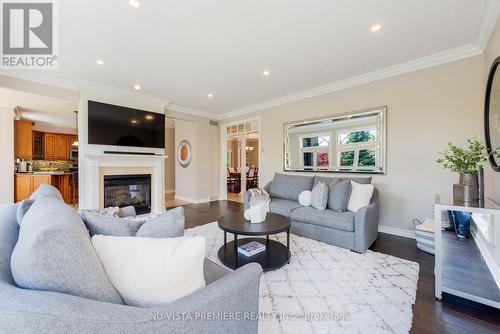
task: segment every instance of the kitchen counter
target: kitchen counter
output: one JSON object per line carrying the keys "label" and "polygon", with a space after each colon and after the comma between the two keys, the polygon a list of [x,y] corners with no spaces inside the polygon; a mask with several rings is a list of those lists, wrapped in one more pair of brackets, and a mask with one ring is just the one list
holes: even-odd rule
{"label": "kitchen counter", "polygon": [[40,171],[37,171],[33,172],[29,172],[23,173],[15,172],[15,175],[52,175],[56,176],[61,175],[71,175],[75,173],[75,172],[58,171],[50,172]]}

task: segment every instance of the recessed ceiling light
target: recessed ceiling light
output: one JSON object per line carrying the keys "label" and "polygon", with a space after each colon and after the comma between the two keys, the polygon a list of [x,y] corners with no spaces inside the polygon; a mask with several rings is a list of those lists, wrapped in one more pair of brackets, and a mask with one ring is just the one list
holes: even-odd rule
{"label": "recessed ceiling light", "polygon": [[131,6],[135,8],[139,8],[140,6],[140,2],[137,0],[129,0],[130,7]]}
{"label": "recessed ceiling light", "polygon": [[104,61],[100,59],[97,59],[96,62],[96,64],[101,65],[105,64],[104,63]]}
{"label": "recessed ceiling light", "polygon": [[375,24],[377,25],[373,25],[371,28],[371,31],[374,32],[376,32],[380,30],[381,29],[381,25],[379,24]]}
{"label": "recessed ceiling light", "polygon": [[136,84],[133,86],[134,90],[141,90],[142,87],[140,86],[142,85]]}
{"label": "recessed ceiling light", "polygon": [[270,71],[269,70],[265,70],[261,73],[265,76],[269,76],[270,75]]}
{"label": "recessed ceiling light", "polygon": [[144,117],[148,120],[153,120],[154,118],[154,116],[152,115],[147,115]]}
{"label": "recessed ceiling light", "polygon": [[208,96],[207,94],[208,98],[212,98],[215,96],[212,94],[208,94]]}
{"label": "recessed ceiling light", "polygon": [[133,124],[139,123],[138,122],[138,121],[134,119],[133,118],[130,122]]}

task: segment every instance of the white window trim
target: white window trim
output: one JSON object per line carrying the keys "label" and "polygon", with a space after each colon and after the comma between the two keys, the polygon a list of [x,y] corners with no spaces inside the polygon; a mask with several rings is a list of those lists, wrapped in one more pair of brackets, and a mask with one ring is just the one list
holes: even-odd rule
{"label": "white window trim", "polygon": [[[311,168],[315,169],[319,168],[323,168],[323,166],[319,167],[317,165],[317,154],[320,152],[324,152],[328,153],[329,163],[328,168],[331,168],[332,164],[333,149],[332,140],[334,137],[331,132],[321,132],[317,133],[311,132],[313,133],[309,133],[302,135],[298,135],[298,145],[300,152],[299,156],[300,162],[300,166],[303,168]],[[329,142],[328,146],[319,146],[303,147],[302,142],[304,138],[311,138],[314,137],[329,137]],[[304,166],[304,153],[313,153],[313,166]]]}
{"label": "white window trim", "polygon": [[[376,170],[379,165],[378,143],[378,135],[376,126],[359,126],[361,127],[346,128],[337,130],[337,135],[336,136],[337,140],[336,143],[338,147],[335,162],[336,167],[343,170],[360,169],[369,171]],[[341,144],[342,135],[347,134],[359,131],[375,131],[376,133],[374,141],[355,143]],[[367,149],[366,150],[372,149],[376,151],[375,158],[375,166],[359,166],[359,151]],[[341,154],[345,152],[349,152],[354,150],[354,157],[352,166],[341,166],[340,160],[341,158]]]}

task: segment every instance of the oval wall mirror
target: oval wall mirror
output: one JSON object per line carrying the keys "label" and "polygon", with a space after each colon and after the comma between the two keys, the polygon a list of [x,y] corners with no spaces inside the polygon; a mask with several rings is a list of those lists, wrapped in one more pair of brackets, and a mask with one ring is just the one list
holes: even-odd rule
{"label": "oval wall mirror", "polygon": [[178,147],[177,154],[177,158],[180,165],[185,168],[189,166],[191,162],[192,158],[192,152],[190,143],[186,140],[182,140],[184,141],[181,141]]}
{"label": "oval wall mirror", "polygon": [[[484,121],[485,126],[486,146],[489,151],[498,149],[500,146],[500,65],[500,56],[493,63],[489,74],[486,91]],[[492,167],[495,171],[500,172],[500,159],[491,154],[489,158]]]}

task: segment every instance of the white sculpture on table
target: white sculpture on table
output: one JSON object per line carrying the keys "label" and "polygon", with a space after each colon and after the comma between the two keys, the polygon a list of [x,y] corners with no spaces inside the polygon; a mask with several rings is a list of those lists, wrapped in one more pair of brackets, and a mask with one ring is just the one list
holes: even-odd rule
{"label": "white sculpture on table", "polygon": [[267,213],[269,210],[269,204],[267,203],[260,203],[253,206],[249,209],[245,210],[244,215],[245,219],[249,220],[252,223],[261,223],[265,221]]}

